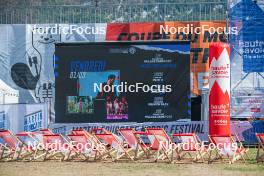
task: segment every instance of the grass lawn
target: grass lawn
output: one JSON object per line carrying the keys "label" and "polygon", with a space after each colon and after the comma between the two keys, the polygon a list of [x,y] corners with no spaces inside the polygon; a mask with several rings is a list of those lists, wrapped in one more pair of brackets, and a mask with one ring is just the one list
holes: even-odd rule
{"label": "grass lawn", "polygon": [[24,176],[46,176],[50,175],[59,176],[65,175],[74,176],[80,176],[84,175],[95,176],[105,175],[110,176],[130,176],[134,175],[141,176],[156,176],[154,175],[163,176],[199,176],[197,175],[205,176],[209,176],[216,175],[223,176],[227,175],[234,176],[260,176],[264,175],[264,163],[256,163],[255,159],[256,153],[256,149],[250,149],[248,154],[250,158],[245,164],[242,160],[235,163],[231,164],[216,162],[211,164],[203,163],[196,163],[188,162],[179,164],[179,163],[172,164],[164,163],[154,163],[140,162],[136,163],[128,162],[118,162],[114,163],[110,162],[61,162],[57,161],[35,162],[0,162],[0,176],[17,176],[15,175]]}

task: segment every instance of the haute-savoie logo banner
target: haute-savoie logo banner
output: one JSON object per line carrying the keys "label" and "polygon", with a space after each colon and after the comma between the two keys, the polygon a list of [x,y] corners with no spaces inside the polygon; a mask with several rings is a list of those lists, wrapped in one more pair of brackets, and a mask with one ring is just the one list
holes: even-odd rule
{"label": "haute-savoie logo banner", "polygon": [[210,45],[209,62],[210,69],[209,72],[210,79],[209,80],[209,135],[230,135],[230,48],[228,44],[224,43],[215,43]]}
{"label": "haute-savoie logo banner", "polygon": [[[209,52],[209,44],[212,42],[226,42],[226,36],[224,32],[226,24],[225,21],[215,21],[213,22],[205,21],[203,22],[174,22],[152,23],[113,23],[107,24],[106,39],[108,41],[124,41],[147,40],[190,40],[191,42],[190,58],[191,68],[191,73],[192,93],[200,96],[202,88],[208,88],[209,86],[208,82],[209,74],[209,64],[208,60]],[[161,26],[165,29],[175,28],[179,29],[188,26],[189,33],[179,32],[173,33],[170,31],[167,33],[161,31]],[[208,29],[215,29],[219,28],[224,30],[223,31],[219,30],[213,33],[209,30],[193,31],[190,29],[200,28],[201,30],[204,26]]]}

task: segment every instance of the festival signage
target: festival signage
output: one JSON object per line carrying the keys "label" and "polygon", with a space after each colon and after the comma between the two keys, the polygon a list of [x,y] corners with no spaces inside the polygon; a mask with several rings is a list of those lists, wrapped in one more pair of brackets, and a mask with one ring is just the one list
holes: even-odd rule
{"label": "festival signage", "polygon": [[7,128],[6,123],[6,115],[4,111],[0,112],[0,129],[6,129]]}
{"label": "festival signage", "polygon": [[212,135],[216,134],[219,135],[230,135],[230,49],[228,44],[224,43],[216,43],[210,44],[209,57],[209,65],[210,69],[209,74],[209,128],[209,134]]}
{"label": "festival signage", "polygon": [[43,123],[44,125],[43,121],[44,121],[43,117],[43,113],[42,111],[38,111],[33,113],[32,113],[25,116],[24,117],[24,131],[36,131],[41,129],[44,128]]}
{"label": "festival signage", "polygon": [[47,128],[50,122],[49,116],[50,117],[48,109],[48,105],[47,103],[43,103],[41,104],[4,104],[0,106],[0,129],[6,129],[10,130],[15,134],[19,132],[26,131],[36,131],[43,128]]}

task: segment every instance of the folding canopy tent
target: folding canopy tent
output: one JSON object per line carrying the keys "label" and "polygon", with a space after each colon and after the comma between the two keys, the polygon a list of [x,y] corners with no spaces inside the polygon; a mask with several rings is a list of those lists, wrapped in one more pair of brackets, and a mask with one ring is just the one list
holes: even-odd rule
{"label": "folding canopy tent", "polygon": [[19,101],[19,91],[15,89],[14,89],[8,85],[2,80],[0,78],[0,104],[9,104],[18,103]]}

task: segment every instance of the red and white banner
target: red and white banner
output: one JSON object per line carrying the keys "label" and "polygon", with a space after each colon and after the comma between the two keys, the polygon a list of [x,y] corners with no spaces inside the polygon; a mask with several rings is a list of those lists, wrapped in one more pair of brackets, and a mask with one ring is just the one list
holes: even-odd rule
{"label": "red and white banner", "polygon": [[209,49],[209,135],[230,135],[230,48],[228,44],[224,43],[211,43]]}

